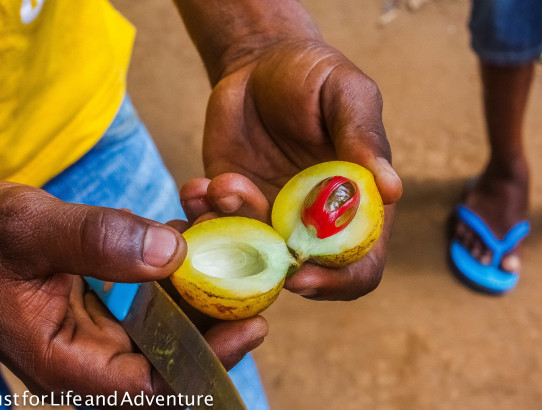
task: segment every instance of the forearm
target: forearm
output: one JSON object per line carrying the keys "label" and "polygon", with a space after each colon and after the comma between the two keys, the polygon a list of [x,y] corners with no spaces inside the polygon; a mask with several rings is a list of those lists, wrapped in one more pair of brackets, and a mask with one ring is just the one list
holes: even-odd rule
{"label": "forearm", "polygon": [[213,85],[229,73],[253,61],[268,48],[282,41],[319,40],[320,36],[318,30],[307,12],[298,0],[174,0],[180,12],[188,31],[202,58],[208,73],[210,80]]}

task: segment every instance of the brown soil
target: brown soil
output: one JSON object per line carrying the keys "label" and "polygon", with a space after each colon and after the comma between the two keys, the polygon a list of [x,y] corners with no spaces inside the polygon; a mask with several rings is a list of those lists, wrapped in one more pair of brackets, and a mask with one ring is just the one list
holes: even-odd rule
{"label": "brown soil", "polygon": [[[470,4],[468,0],[437,0],[425,2],[414,11],[401,2],[396,18],[384,26],[379,21],[384,0],[304,0],[327,40],[345,53],[379,84],[384,100],[384,120],[394,154],[394,164],[404,180],[405,194],[400,204],[386,271],[379,289],[356,302],[312,302],[284,291],[276,302],[264,315],[270,323],[270,335],[255,353],[272,409],[429,409],[539,409],[542,402],[542,281],[536,281],[542,215],[542,164],[535,160],[542,151],[540,105],[542,97],[542,72],[537,68],[526,126],[527,146],[533,167],[532,232],[524,247],[524,267],[519,287],[506,297],[490,297],[473,293],[457,282],[447,268],[445,257],[445,222],[466,178],[478,172],[487,156],[476,59],[470,49],[466,25]],[[116,4],[139,29],[129,82],[130,93],[179,184],[189,178],[202,175],[200,148],[205,106],[209,88],[203,67],[181,24],[170,0],[115,0]]]}

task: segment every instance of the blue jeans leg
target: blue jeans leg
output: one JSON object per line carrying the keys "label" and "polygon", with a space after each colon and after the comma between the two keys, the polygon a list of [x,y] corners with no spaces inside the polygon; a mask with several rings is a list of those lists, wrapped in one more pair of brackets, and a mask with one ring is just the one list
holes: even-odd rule
{"label": "blue jeans leg", "polygon": [[0,374],[0,410],[11,410],[12,408],[11,406],[7,406],[3,404],[4,402],[3,397],[4,397],[11,394],[9,389],[4,379],[3,379]]}
{"label": "blue jeans leg", "polygon": [[469,26],[471,33],[471,46],[483,63],[507,66],[518,66],[538,60],[542,52],[542,2],[538,0],[473,0]]}

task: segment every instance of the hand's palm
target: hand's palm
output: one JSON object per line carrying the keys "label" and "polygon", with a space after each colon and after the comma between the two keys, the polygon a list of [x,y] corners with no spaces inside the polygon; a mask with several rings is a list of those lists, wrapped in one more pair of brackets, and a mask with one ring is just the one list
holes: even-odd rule
{"label": "hand's palm", "polygon": [[[226,76],[215,86],[209,102],[204,141],[204,160],[207,176],[214,177],[225,172],[238,172],[250,178],[262,191],[271,204],[280,189],[290,178],[301,170],[317,163],[337,159],[359,163],[372,171],[385,203],[395,202],[400,195],[401,187],[388,162],[391,156],[381,119],[382,102],[376,85],[337,51],[321,43],[288,44],[264,55],[258,61]],[[355,264],[339,269],[328,269],[308,264],[286,282],[286,287],[305,296],[323,299],[351,299],[359,297],[375,288],[382,273],[394,206],[388,206],[383,237],[367,256]]]}
{"label": "hand's palm", "polygon": [[[45,394],[71,389],[83,394],[113,394],[115,390],[127,391],[134,394],[143,391],[150,393],[158,391],[169,392],[168,388],[143,355],[136,353],[130,339],[121,326],[109,313],[92,292],[85,291],[82,279],[68,274],[56,274],[39,283],[35,281],[21,283],[10,305],[25,304],[27,309],[19,309],[19,321],[17,327],[12,327],[10,334],[12,340],[20,337],[20,346],[25,346],[25,353],[17,356],[16,363],[11,363],[13,356],[8,361],[9,365],[33,392]],[[99,380],[92,377],[81,379],[80,374],[95,375],[100,374]],[[33,339],[28,339],[29,329],[33,329]],[[36,315],[24,314],[38,312]],[[129,372],[129,377],[124,373]]]}
{"label": "hand's palm", "polygon": [[270,54],[255,66],[248,66],[224,78],[213,90],[208,109],[204,147],[204,160],[208,176],[213,177],[225,172],[238,172],[251,178],[262,190],[271,202],[284,183],[302,169],[319,162],[332,160],[337,158],[328,128],[328,120],[322,110],[324,84],[342,62],[332,48],[326,58],[319,53],[308,50],[300,59],[298,49],[286,52]]}

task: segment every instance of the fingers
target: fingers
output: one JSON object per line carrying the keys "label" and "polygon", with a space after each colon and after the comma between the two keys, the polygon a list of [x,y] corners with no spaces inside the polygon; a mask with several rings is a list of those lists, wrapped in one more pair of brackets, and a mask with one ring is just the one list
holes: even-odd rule
{"label": "fingers", "polygon": [[181,202],[191,222],[204,220],[212,217],[234,215],[257,219],[266,222],[270,221],[270,206],[264,195],[252,181],[242,175],[233,173],[227,173],[218,176],[211,180],[200,178],[194,179],[185,184],[181,189]]}
{"label": "fingers", "polygon": [[69,299],[69,306],[74,316],[80,322],[86,322],[87,324],[91,323],[91,319],[85,307],[84,296],[85,298],[85,286],[82,278],[78,277],[73,277],[72,283],[72,287]]}
{"label": "fingers", "polygon": [[187,221],[181,220],[173,220],[166,223],[166,224],[179,232],[182,233],[187,229],[191,226],[190,225]]}
{"label": "fingers", "polygon": [[205,333],[205,338],[224,366],[228,370],[235,366],[245,355],[260,345],[268,333],[268,325],[266,320],[260,316],[256,316],[248,319],[236,321],[218,323]]}
{"label": "fingers", "polygon": [[286,280],[284,287],[293,292],[310,299],[321,300],[354,300],[376,289],[382,277],[383,263],[376,259],[375,256],[370,253],[358,262],[343,268],[337,269],[331,269],[309,264],[304,265],[301,270]]}
{"label": "fingers", "polygon": [[190,224],[193,224],[195,220],[204,214],[211,211],[212,207],[206,197],[207,190],[210,180],[206,178],[194,178],[185,183],[181,188],[180,193],[181,204],[184,210]]}
{"label": "fingers", "polygon": [[65,272],[73,274],[92,276],[99,279],[120,282],[136,282],[154,280],[167,276],[181,265],[186,252],[186,246],[183,238],[176,230],[153,221],[142,218],[124,211],[106,208],[66,203],[55,198],[41,190],[15,184],[8,185],[2,184],[0,188],[0,237],[7,239],[0,243],[0,252],[3,256],[2,263],[10,265],[10,271],[29,276],[46,275],[55,272]]}
{"label": "fingers", "polygon": [[382,99],[376,84],[351,64],[343,64],[335,68],[322,88],[322,104],[325,121],[336,149],[339,159],[360,164],[369,169],[373,174],[383,200],[386,205],[398,201],[402,194],[402,183],[391,165],[391,152],[382,121]]}
{"label": "fingers", "polygon": [[117,332],[121,334],[122,340],[129,341],[128,337],[119,323],[105,306],[101,300],[99,300],[95,293],[91,291],[87,291],[84,295],[83,299],[85,311],[88,317],[92,320],[93,324],[101,329],[108,330],[112,328]]}
{"label": "fingers", "polygon": [[191,305],[182,297],[169,278],[159,281],[160,284],[163,288],[174,301],[188,317],[192,323],[196,326],[199,331],[203,334],[219,321],[219,320],[206,315],[195,308]]}
{"label": "fingers", "polygon": [[[388,160],[379,156],[368,159],[365,165],[375,176],[375,181],[383,200],[384,204],[392,204],[397,202],[401,197],[403,192],[402,183],[399,177]],[[346,148],[348,151],[348,143]]]}
{"label": "fingers", "polygon": [[[130,342],[124,346],[120,343],[111,340],[110,336],[104,336],[103,341],[99,340],[100,333],[90,334],[83,331],[76,334],[70,344],[66,338],[58,338],[51,347],[50,361],[44,363],[40,360],[36,365],[36,369],[33,374],[23,376],[22,380],[36,394],[48,394],[71,390],[75,391],[82,395],[103,395],[107,396],[119,394],[119,404],[123,394],[129,394],[132,398],[143,392],[148,396],[173,394],[172,390],[143,355],[133,351]],[[188,368],[183,376],[189,386],[191,378]],[[158,408],[156,405],[147,408]]]}
{"label": "fingers", "polygon": [[259,220],[266,222],[270,219],[270,206],[267,200],[263,194],[255,184],[247,178],[239,174],[231,173],[226,173],[216,177],[209,183],[207,195],[209,199],[215,206],[215,208],[225,214],[233,214]]}
{"label": "fingers", "polygon": [[[174,394],[171,388],[157,371],[142,354],[136,354],[131,352],[112,357],[108,365],[107,377],[98,384],[103,384],[103,387],[95,389],[96,394],[104,394],[103,391],[108,388],[111,393],[120,392],[124,395],[128,393],[131,397],[135,397],[143,392],[149,397],[154,397],[160,395],[166,396]],[[189,369],[185,369],[184,373],[181,377],[185,380],[189,386],[192,376]],[[156,404],[147,407],[151,409],[159,409],[164,407]],[[113,392],[110,386],[115,386]],[[133,406],[125,406],[128,408],[133,408]]]}
{"label": "fingers", "polygon": [[[55,353],[47,363],[54,368],[40,369],[45,374],[54,375],[54,382],[50,377],[44,381],[45,385],[38,386],[39,390],[55,391],[59,386],[86,394],[112,394],[115,390],[137,395],[142,391],[150,395],[157,394],[170,394],[170,388],[142,355],[133,352],[131,343],[121,327],[108,325],[104,328],[86,326],[73,333],[58,332],[50,350]],[[206,332],[205,337],[211,347],[228,370],[236,364],[249,352],[261,344],[268,331],[267,321],[259,316],[244,320],[219,323]],[[101,312],[98,304],[91,307],[93,320],[97,323],[109,320],[110,315],[105,311]],[[183,367],[177,377],[186,380],[188,386],[193,376],[193,369]],[[92,374],[101,376],[90,378],[80,376]]]}
{"label": "fingers", "polygon": [[394,215],[394,205],[386,205],[385,210],[385,218],[383,231],[379,239],[370,252],[360,260],[343,268],[335,269],[326,268],[311,264],[304,264],[300,270],[286,280],[284,287],[289,290],[310,299],[323,300],[354,300],[374,290],[380,282],[384,268],[387,246],[390,236]]}

